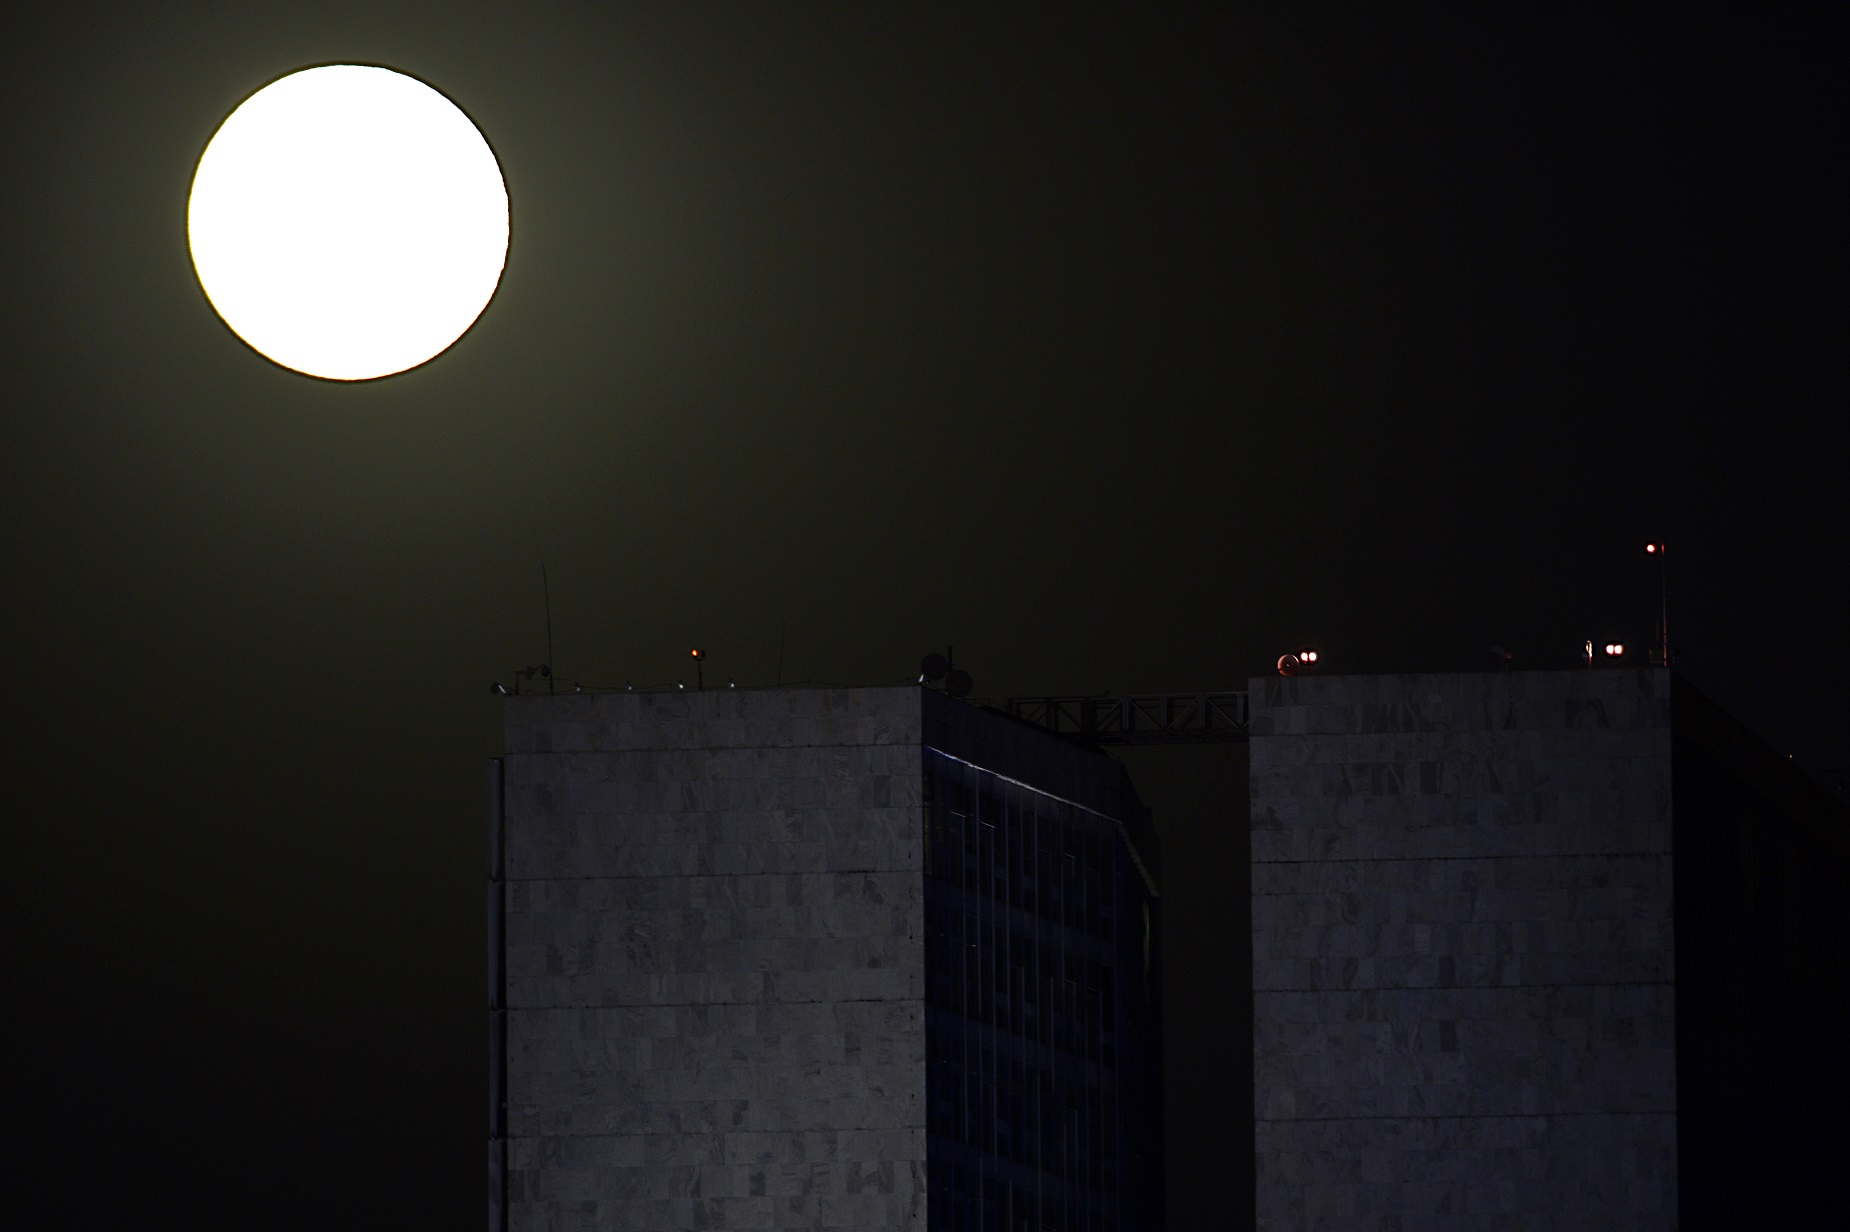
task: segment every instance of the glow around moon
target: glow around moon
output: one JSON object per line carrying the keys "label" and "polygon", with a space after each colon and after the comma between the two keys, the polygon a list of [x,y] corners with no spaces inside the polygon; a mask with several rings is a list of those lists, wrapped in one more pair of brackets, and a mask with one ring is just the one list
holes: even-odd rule
{"label": "glow around moon", "polygon": [[366,380],[414,368],[445,350],[471,326],[493,296],[504,266],[509,236],[508,198],[498,162],[476,125],[444,95],[410,76],[374,66],[336,65],[301,70],[264,87],[232,112],[210,141],[197,167],[189,200],[188,233],[194,267],[211,305],[235,333],[258,352],[286,368],[344,382]]}

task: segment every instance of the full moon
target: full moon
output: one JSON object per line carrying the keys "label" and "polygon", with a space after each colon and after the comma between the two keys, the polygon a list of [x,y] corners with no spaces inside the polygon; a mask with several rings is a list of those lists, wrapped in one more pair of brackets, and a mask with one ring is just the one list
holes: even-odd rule
{"label": "full moon", "polygon": [[509,203],[498,161],[475,124],[442,93],[408,75],[372,66],[332,65],[295,71],[254,93],[225,119],[199,159],[188,203],[188,236],[194,268],[211,306],[241,340],[281,366],[320,378],[358,382],[405,371],[436,357],[466,332],[490,301],[503,272],[509,236]]}

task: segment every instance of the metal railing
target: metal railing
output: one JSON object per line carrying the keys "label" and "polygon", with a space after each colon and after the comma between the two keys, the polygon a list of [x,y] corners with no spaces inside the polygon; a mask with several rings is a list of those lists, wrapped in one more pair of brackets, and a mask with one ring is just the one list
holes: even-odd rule
{"label": "metal railing", "polygon": [[1138,745],[1237,742],[1248,740],[1248,695],[1243,692],[1010,698],[1006,704],[1009,715],[1040,726],[1056,734],[1099,745]]}

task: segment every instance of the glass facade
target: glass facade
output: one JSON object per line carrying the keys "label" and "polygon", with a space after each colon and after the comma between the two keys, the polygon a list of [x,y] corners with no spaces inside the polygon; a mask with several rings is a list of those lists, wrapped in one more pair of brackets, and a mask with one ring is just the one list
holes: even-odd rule
{"label": "glass facade", "polygon": [[964,1232],[1133,1232],[1161,1227],[1160,962],[1157,903],[1116,820],[927,748],[925,756],[927,1051],[930,1228]]}

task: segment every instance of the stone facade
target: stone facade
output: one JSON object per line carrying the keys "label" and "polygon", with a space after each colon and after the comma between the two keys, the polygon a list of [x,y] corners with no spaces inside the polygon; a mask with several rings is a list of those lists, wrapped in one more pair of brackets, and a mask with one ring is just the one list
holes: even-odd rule
{"label": "stone facade", "polygon": [[506,1115],[508,1225],[515,1232],[707,1228],[924,1229],[925,1042],[919,690],[906,688],[508,698],[505,759]]}
{"label": "stone facade", "polygon": [[1016,721],[917,687],[604,694],[507,698],[505,748],[490,794],[490,1232],[799,1228],[905,1232],[1033,1227],[1037,1232],[1124,1232],[1161,1227],[1160,948],[1155,837],[1119,763]]}
{"label": "stone facade", "polygon": [[1670,681],[1665,671],[1581,672],[1265,679],[1251,682],[1256,1225],[1267,1232],[1295,1229],[1671,1229],[1677,1226],[1677,1114],[1670,771]]}

